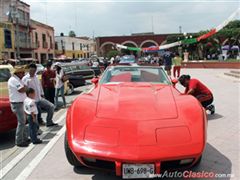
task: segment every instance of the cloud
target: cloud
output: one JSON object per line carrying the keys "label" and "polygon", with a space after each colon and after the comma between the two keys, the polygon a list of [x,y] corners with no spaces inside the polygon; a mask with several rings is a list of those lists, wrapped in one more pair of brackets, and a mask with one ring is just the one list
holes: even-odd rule
{"label": "cloud", "polygon": [[239,7],[239,2],[219,2],[213,1],[209,2],[197,0],[197,1],[180,2],[176,0],[174,1],[154,2],[142,1],[134,2],[125,0],[125,2],[118,2],[114,1],[104,2],[84,2],[52,0],[46,2],[34,0],[24,0],[31,5],[31,17],[36,20],[46,23],[54,27],[57,35],[61,32],[68,33],[70,29],[73,29],[77,35],[82,36],[86,35],[91,36],[95,31],[95,36],[118,35],[126,35],[135,32],[147,32],[152,31],[152,19],[153,21],[154,33],[171,33],[179,31],[180,24],[185,32],[195,32],[206,29],[209,29],[216,26],[226,19],[229,15]]}

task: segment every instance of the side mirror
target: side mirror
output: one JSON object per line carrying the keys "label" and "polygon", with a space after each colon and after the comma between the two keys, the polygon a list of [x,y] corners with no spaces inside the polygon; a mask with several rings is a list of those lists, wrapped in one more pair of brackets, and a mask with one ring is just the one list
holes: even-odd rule
{"label": "side mirror", "polygon": [[174,87],[176,87],[174,86],[178,83],[178,79],[172,79],[171,81]]}
{"label": "side mirror", "polygon": [[98,83],[99,79],[100,78],[96,78],[96,77],[92,79],[91,82],[96,85]]}

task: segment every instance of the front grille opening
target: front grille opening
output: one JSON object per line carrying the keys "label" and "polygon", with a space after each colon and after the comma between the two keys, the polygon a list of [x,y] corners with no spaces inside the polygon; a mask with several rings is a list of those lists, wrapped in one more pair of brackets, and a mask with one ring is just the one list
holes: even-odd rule
{"label": "front grille opening", "polygon": [[192,162],[184,164],[180,164],[180,161],[182,160],[174,160],[172,161],[165,161],[161,162],[161,171],[170,170],[179,169],[190,166],[192,163]]}
{"label": "front grille opening", "polygon": [[86,158],[82,157],[82,161],[88,166],[95,167],[95,168],[99,168],[108,170],[115,171],[115,162],[107,161],[103,160],[95,159],[95,161],[89,161],[88,158]]}

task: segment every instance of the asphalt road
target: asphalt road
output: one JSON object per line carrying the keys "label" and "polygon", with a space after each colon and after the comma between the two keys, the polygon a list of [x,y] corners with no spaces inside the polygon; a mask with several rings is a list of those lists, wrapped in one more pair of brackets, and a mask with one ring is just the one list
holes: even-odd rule
{"label": "asphalt road", "polygon": [[[54,114],[54,121],[59,122],[60,126],[51,128],[43,128],[44,133],[42,135],[44,142],[43,144],[34,146],[32,145],[26,148],[19,148],[14,145],[14,131],[0,135],[0,179],[71,179],[90,180],[88,179],[99,180],[108,180],[121,179],[113,174],[96,170],[85,168],[73,168],[66,160],[63,143],[64,141],[65,125],[65,117],[66,109],[62,109]],[[223,177],[220,179],[240,179],[239,168],[240,161],[239,158],[239,140],[240,136],[239,127],[239,122],[240,118],[239,113],[239,87],[240,83],[230,78],[225,78],[222,72],[227,70],[184,69],[183,72],[190,74],[191,76],[202,80],[213,91],[215,99],[214,103],[216,107],[216,115],[208,115],[208,142],[204,152],[202,161],[199,167],[191,170],[198,172],[204,171],[217,173],[219,176],[223,176],[230,173],[232,177]],[[67,97],[67,101],[70,102],[75,99],[78,94],[83,90],[91,87],[89,86],[78,89],[73,95]],[[183,90],[180,86],[177,86],[178,89]]]}

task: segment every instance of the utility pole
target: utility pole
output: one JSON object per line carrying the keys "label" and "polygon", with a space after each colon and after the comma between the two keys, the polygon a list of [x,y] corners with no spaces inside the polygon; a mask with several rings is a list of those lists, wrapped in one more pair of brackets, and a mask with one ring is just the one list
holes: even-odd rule
{"label": "utility pole", "polygon": [[154,33],[154,27],[153,20],[153,16],[151,17],[152,27],[152,33]]}
{"label": "utility pole", "polygon": [[179,33],[182,34],[182,26],[180,24],[179,29]]}
{"label": "utility pole", "polygon": [[17,54],[16,52],[17,59],[20,59],[20,42],[19,27],[19,16],[17,8],[17,0],[14,6],[13,4],[13,18],[16,22],[16,37],[17,35],[16,40],[17,40],[16,42],[17,50]]}

